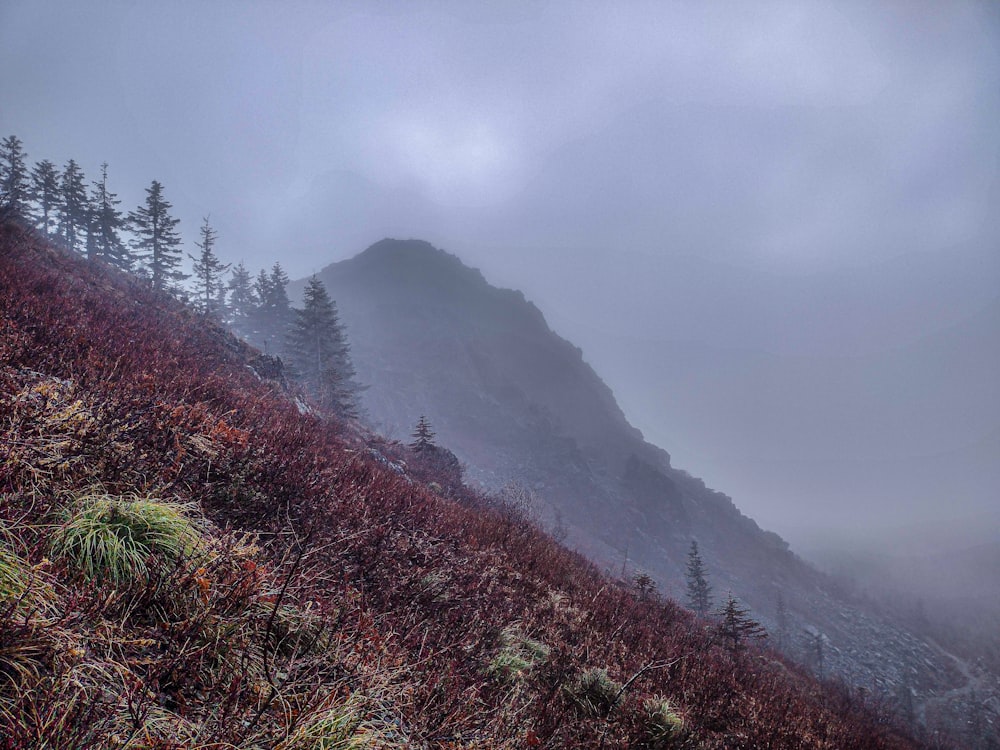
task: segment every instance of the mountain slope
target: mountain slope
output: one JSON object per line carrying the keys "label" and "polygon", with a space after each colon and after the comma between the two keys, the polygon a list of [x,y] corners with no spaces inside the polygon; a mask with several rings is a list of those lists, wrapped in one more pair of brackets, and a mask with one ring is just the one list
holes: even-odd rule
{"label": "mountain slope", "polygon": [[757,647],[730,648],[682,608],[628,591],[518,517],[434,471],[424,458],[308,409],[280,379],[277,364],[144,283],[55,248],[15,223],[0,224],[0,724],[0,749],[166,748],[311,750],[334,747],[398,748],[653,747],[905,749],[916,746],[848,691],[824,685]]}
{"label": "mountain slope", "polygon": [[609,389],[585,362],[580,351],[550,330],[539,311],[518,292],[491,287],[478,271],[466,267],[455,257],[419,241],[383,240],[354,258],[327,267],[319,275],[338,302],[351,339],[358,376],[371,386],[364,398],[374,420],[401,439],[422,413],[428,415],[442,442],[466,462],[468,474],[493,489],[512,479],[536,491],[539,513],[549,524],[561,517],[570,528],[570,542],[606,568],[629,575],[638,570],[650,572],[668,594],[683,598],[683,570],[691,540],[697,540],[708,562],[717,601],[728,588],[753,608],[755,615],[777,633],[776,602],[780,593],[791,615],[786,636],[790,652],[823,674],[839,674],[892,700],[915,691],[922,700],[963,685],[963,673],[946,653],[842,593],[832,582],[796,557],[778,535],[764,531],[737,510],[729,498],[671,465],[668,453],[645,442],[640,433],[628,424]]}

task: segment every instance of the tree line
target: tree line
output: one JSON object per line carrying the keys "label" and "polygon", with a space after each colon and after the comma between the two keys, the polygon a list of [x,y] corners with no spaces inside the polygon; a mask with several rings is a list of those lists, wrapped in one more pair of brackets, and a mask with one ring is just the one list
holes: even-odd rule
{"label": "tree line", "polygon": [[315,275],[307,282],[302,309],[292,307],[287,290],[290,279],[278,263],[254,276],[243,264],[224,264],[216,254],[217,232],[206,216],[194,244],[199,251],[186,257],[191,261],[190,273],[186,273],[179,224],[160,182],[152,180],[142,203],[127,214],[120,209],[121,199],[109,188],[107,163],[102,163],[100,177],[88,186],[82,168],[72,158],[60,169],[46,158],[30,166],[21,140],[13,134],[0,141],[0,218],[19,218],[50,238],[94,261],[101,261],[146,280],[155,289],[173,294],[192,305],[196,310],[230,326],[234,332],[270,355],[281,358],[284,372],[296,378],[321,407],[343,417],[358,417],[361,389],[349,353],[350,348],[336,305]]}

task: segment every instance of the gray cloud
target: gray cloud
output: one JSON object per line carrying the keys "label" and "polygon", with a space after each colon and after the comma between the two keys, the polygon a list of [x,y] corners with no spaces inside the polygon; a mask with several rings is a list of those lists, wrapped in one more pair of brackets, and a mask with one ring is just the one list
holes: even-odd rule
{"label": "gray cloud", "polygon": [[940,520],[947,515],[997,519],[1000,340],[1000,182],[1000,12],[993,3],[499,3],[487,8],[460,3],[44,3],[9,1],[0,6],[0,133],[21,135],[33,159],[80,160],[91,177],[106,158],[113,184],[130,208],[153,177],[163,182],[190,239],[202,215],[212,213],[222,254],[258,268],[278,258],[298,277],[356,252],[383,236],[424,237],[480,267],[493,282],[522,288],[609,380],[633,421],[688,468],[734,496],[741,508],[778,531],[806,540],[812,529]]}

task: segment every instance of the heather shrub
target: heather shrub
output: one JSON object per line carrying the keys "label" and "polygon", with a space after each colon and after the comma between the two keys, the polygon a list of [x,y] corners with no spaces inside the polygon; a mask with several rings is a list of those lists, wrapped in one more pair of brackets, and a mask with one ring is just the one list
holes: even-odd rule
{"label": "heather shrub", "polygon": [[294,604],[266,601],[271,597],[266,595],[265,600],[254,601],[249,607],[248,614],[257,624],[257,628],[268,630],[269,644],[276,653],[289,656],[313,652],[322,653],[331,644],[331,633],[327,620],[318,612],[308,607],[301,607]]}
{"label": "heather shrub", "polygon": [[[300,412],[279,380],[261,380],[247,365],[258,355],[168,298],[96,264],[43,248],[19,250],[0,224],[0,403],[6,452],[0,459],[0,517],[25,523],[0,540],[8,597],[18,596],[25,609],[0,601],[0,749],[121,747],[133,750],[269,748],[280,750],[347,748],[615,748],[837,747],[846,750],[911,750],[870,709],[835,701],[829,690],[795,669],[761,674],[750,659],[732,657],[674,604],[620,588],[578,554],[555,545],[519,513],[460,485],[457,463],[441,468],[347,424]],[[203,525],[190,506],[121,494],[168,486],[183,500],[196,499],[213,523]],[[698,741],[661,699],[645,705],[630,696],[680,695]],[[588,664],[610,664],[636,688],[621,706],[619,685]],[[114,595],[85,586],[86,578],[125,582]],[[495,623],[523,623],[546,644],[530,639],[515,625],[498,634]],[[52,516],[66,496],[80,498],[54,526]],[[43,546],[58,565],[39,563]],[[372,445],[391,463],[372,459]]]}
{"label": "heather shrub", "polygon": [[606,668],[588,668],[582,672],[565,688],[576,704],[584,713],[595,716],[605,716],[617,705],[622,686],[610,678]]}
{"label": "heather shrub", "polygon": [[191,506],[139,497],[92,494],[83,497],[65,522],[53,535],[52,552],[56,556],[64,559],[87,578],[93,580],[109,580],[117,584],[126,583],[147,577],[147,559],[153,554],[176,560],[193,555],[201,545],[201,535],[191,517]]}

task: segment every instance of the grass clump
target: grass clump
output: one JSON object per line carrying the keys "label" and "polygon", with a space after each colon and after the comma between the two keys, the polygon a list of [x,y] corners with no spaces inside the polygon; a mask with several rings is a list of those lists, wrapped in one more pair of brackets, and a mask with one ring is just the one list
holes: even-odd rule
{"label": "grass clump", "polygon": [[647,732],[651,748],[657,748],[684,747],[684,741],[690,737],[683,718],[669,700],[655,698],[647,700],[644,704]]}
{"label": "grass clump", "polygon": [[0,523],[0,617],[22,617],[49,612],[54,600],[54,595],[50,586],[40,578],[37,572],[24,557],[17,553],[14,532]]}
{"label": "grass clump", "polygon": [[279,746],[280,750],[352,750],[365,746],[355,743],[354,737],[361,725],[362,719],[359,712],[352,706],[346,705],[322,712],[302,724],[283,742]]}
{"label": "grass clump", "polygon": [[618,703],[622,686],[611,678],[605,668],[589,668],[580,673],[566,688],[571,698],[584,713],[594,716],[607,716]]}
{"label": "grass clump", "polygon": [[29,589],[32,577],[28,566],[21,558],[8,548],[2,534],[0,534],[0,609],[11,603],[17,602],[25,596]]}
{"label": "grass clump", "polygon": [[490,662],[487,671],[491,676],[502,682],[511,682],[520,678],[532,667],[532,663],[519,652],[504,647]]}
{"label": "grass clump", "polygon": [[193,554],[201,544],[201,535],[190,516],[190,506],[135,496],[117,496],[96,494],[83,497],[65,523],[56,530],[52,544],[53,555],[66,560],[90,580],[109,580],[117,585],[146,577],[147,571],[146,562],[152,554],[176,560]]}
{"label": "grass clump", "polygon": [[346,703],[319,711],[302,723],[282,742],[277,746],[275,750],[391,750],[407,748],[412,746],[395,728],[366,718],[359,702],[351,698]]}
{"label": "grass clump", "polygon": [[31,624],[6,622],[2,624],[3,631],[0,635],[0,698],[9,685],[22,685],[38,679],[43,663],[49,652],[48,643],[42,634],[40,629]]}
{"label": "grass clump", "polygon": [[489,675],[503,682],[509,682],[522,677],[537,664],[544,663],[549,654],[549,647],[542,642],[525,637],[516,627],[507,627],[500,634],[501,650],[491,661],[487,670]]}

